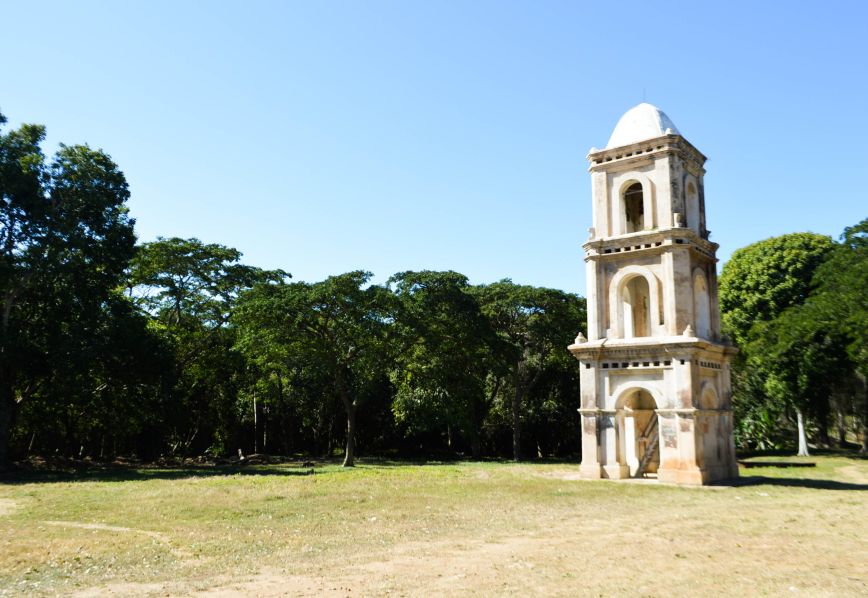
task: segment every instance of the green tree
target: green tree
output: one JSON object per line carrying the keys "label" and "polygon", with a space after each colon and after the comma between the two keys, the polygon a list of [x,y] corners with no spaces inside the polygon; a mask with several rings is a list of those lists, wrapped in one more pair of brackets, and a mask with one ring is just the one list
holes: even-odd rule
{"label": "green tree", "polygon": [[[787,329],[798,329],[795,316],[778,324],[773,324],[786,310],[802,305],[808,297],[814,272],[834,248],[834,242],[828,237],[811,233],[794,233],[765,240],[735,251],[723,269],[719,291],[723,329],[739,346],[741,353],[734,363],[734,410],[742,416],[736,423],[738,438],[752,442],[764,442],[766,438],[750,437],[750,431],[769,433],[768,425],[757,426],[757,422],[769,422],[773,413],[784,413],[784,407],[789,406],[795,411],[799,432],[799,445],[806,447],[804,413],[809,395],[819,384],[796,380],[795,361],[787,354],[785,347],[795,348]],[[818,399],[814,395],[813,404],[816,409]]]}
{"label": "green tree", "polygon": [[840,335],[835,327],[827,327],[814,317],[814,310],[803,305],[790,308],[771,322],[759,322],[753,330],[746,351],[748,358],[747,366],[757,372],[763,381],[763,389],[767,397],[776,404],[790,407],[796,412],[798,433],[798,456],[808,456],[808,450],[804,416],[811,413],[825,427],[829,405],[829,398],[852,369],[852,365],[846,353],[846,340]]}
{"label": "green tree", "polygon": [[486,392],[486,378],[493,363],[492,354],[499,342],[489,323],[482,314],[466,277],[456,272],[409,271],[396,274],[388,281],[397,300],[395,307],[395,325],[398,350],[392,377],[396,390],[393,411],[398,422],[408,433],[417,435],[438,430],[445,432],[448,447],[453,450],[455,432],[461,431],[469,441],[472,454],[476,457],[481,455],[482,427],[491,398]]}
{"label": "green tree", "polygon": [[817,269],[813,279],[813,289],[802,310],[801,319],[813,322],[815,326],[837,336],[836,351],[839,347],[844,349],[850,361],[850,366],[860,381],[854,386],[861,389],[861,396],[853,403],[861,413],[862,424],[863,452],[868,452],[868,383],[868,292],[868,218],[855,225],[844,230],[840,242]]}
{"label": "green tree", "polygon": [[243,297],[235,320],[240,328],[239,344],[245,353],[262,356],[262,363],[284,358],[310,372],[314,370],[322,375],[314,377],[322,381],[327,376],[331,392],[322,399],[337,398],[343,406],[346,418],[346,441],[344,466],[353,467],[355,459],[357,411],[369,388],[385,370],[383,351],[388,328],[387,315],[388,293],[382,286],[368,285],[371,273],[356,271],[332,277],[317,283],[299,283],[257,286]]}
{"label": "green tree", "polygon": [[554,351],[550,355],[541,378],[528,394],[525,400],[523,435],[527,440],[525,447],[536,446],[537,457],[577,455],[580,451],[580,435],[575,432],[580,428],[581,422],[578,410],[580,406],[580,375],[579,364],[571,353]]}
{"label": "green tree", "polygon": [[126,297],[119,291],[108,296],[99,315],[90,320],[92,326],[86,333],[64,325],[65,334],[51,342],[59,356],[51,361],[50,381],[37,389],[29,399],[20,405],[13,445],[43,454],[86,455],[108,458],[120,454],[147,455],[151,442],[162,423],[162,415],[170,405],[159,389],[171,378],[164,375],[172,366],[170,349],[149,325],[148,318]]}
{"label": "green tree", "polygon": [[815,289],[809,302],[817,308],[816,316],[828,322],[837,322],[838,327],[848,337],[847,351],[857,368],[863,376],[868,377],[868,291],[868,218],[851,227],[846,228],[842,234],[840,243],[817,270],[813,281]]}
{"label": "green tree", "polygon": [[[18,129],[0,134],[0,357],[0,468],[7,465],[10,434],[19,405],[37,393],[49,400],[62,400],[51,386],[56,379],[51,373],[68,359],[72,338],[78,351],[93,344],[105,304],[119,285],[134,250],[133,220],[128,217],[126,203],[130,194],[123,174],[107,154],[84,145],[62,146],[48,165],[40,148],[46,132],[42,126],[24,125]],[[0,127],[7,120],[0,114]]]}
{"label": "green tree", "polygon": [[[306,452],[331,454],[335,412],[343,411],[328,370],[317,355],[308,353],[295,325],[289,321],[291,310],[300,309],[303,302],[299,296],[306,292],[303,285],[293,285],[289,290],[278,284],[274,289],[267,286],[255,287],[243,295],[232,321],[238,333],[237,348],[243,352],[252,371],[252,382],[244,392],[244,396],[253,407],[255,444],[263,448],[278,447],[285,455],[301,448]],[[268,423],[277,427],[278,434],[267,437]]]}
{"label": "green tree", "polygon": [[239,263],[242,255],[238,250],[218,244],[206,244],[195,238],[185,239],[175,237],[142,244],[138,248],[132,263],[129,285],[142,305],[167,325],[180,325],[186,320],[204,324],[211,330],[219,329],[228,323],[234,303],[241,291],[261,282],[278,281],[290,275],[280,270],[268,271]]}
{"label": "green tree", "polygon": [[174,386],[171,390],[173,415],[167,423],[172,429],[170,441],[174,450],[190,451],[197,446],[226,453],[230,443],[237,444],[238,411],[236,407],[239,393],[246,385],[247,368],[242,355],[232,349],[236,342],[235,331],[228,326],[239,294],[258,283],[277,282],[289,275],[282,271],[268,271],[240,263],[242,255],[238,250],[218,244],[206,244],[197,239],[160,238],[139,246],[133,260],[128,283],[131,294],[140,306],[152,315],[155,327],[174,349],[173,364]]}
{"label": "green tree", "polygon": [[748,342],[751,328],[756,322],[771,321],[789,307],[802,304],[808,296],[813,274],[835,245],[830,237],[811,233],[793,233],[764,240],[736,250],[723,268],[719,282],[719,293],[723,330],[741,348]]}
{"label": "green tree", "polygon": [[537,388],[545,373],[557,365],[578,370],[578,363],[572,359],[566,349],[580,329],[584,328],[586,320],[584,300],[563,291],[515,284],[507,279],[493,284],[480,286],[474,289],[482,310],[503,342],[498,354],[511,394],[510,409],[511,413],[513,458],[519,461],[522,457],[522,416],[525,400]]}

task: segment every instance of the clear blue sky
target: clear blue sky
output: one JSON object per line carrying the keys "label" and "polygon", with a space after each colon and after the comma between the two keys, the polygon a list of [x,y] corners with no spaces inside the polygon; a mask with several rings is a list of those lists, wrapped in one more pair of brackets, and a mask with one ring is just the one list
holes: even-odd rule
{"label": "clear blue sky", "polygon": [[770,236],[805,230],[834,235],[868,215],[868,2],[509,2],[505,1],[197,2],[30,2],[0,3],[0,109],[14,126],[26,121],[48,125],[48,151],[58,144],[86,142],[109,152],[127,175],[133,196],[130,206],[142,242],[161,236],[195,237],[240,248],[248,264],[284,268],[303,281],[360,268],[373,271],[379,281],[405,269],[455,269],[477,283],[504,279],[585,293],[581,245],[591,221],[590,182],[585,155],[592,146],[603,147],[620,114],[644,99],[662,108],[690,141],[708,156],[706,183],[708,222],[723,262],[734,249]]}

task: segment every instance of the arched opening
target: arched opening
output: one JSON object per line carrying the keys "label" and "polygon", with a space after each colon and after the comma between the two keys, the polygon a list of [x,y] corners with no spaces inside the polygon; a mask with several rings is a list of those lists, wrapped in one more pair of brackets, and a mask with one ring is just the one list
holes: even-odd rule
{"label": "arched opening", "polygon": [[607,317],[607,335],[613,338],[630,338],[640,336],[652,336],[663,333],[660,327],[663,323],[664,300],[660,282],[653,272],[645,266],[629,265],[621,268],[612,278],[606,291],[608,304]]}
{"label": "arched opening", "polygon": [[[697,431],[703,435],[697,444],[697,463],[702,467],[712,467],[723,462],[723,453],[724,439],[720,438],[720,425],[719,417],[711,413],[697,415]],[[701,391],[699,403],[700,410],[713,411],[720,408],[718,395],[712,383],[705,383]]]}
{"label": "arched opening", "polygon": [[700,232],[700,213],[698,195],[696,188],[693,182],[688,182],[686,189],[686,208],[687,226],[699,234]]}
{"label": "arched opening", "polygon": [[621,296],[623,304],[624,330],[624,338],[643,337],[650,336],[650,290],[647,280],[642,276],[634,276],[623,286]]}
{"label": "arched opening", "polygon": [[629,233],[641,231],[645,229],[644,198],[642,185],[637,182],[628,186],[623,195],[623,200],[625,223],[625,232]]}
{"label": "arched opening", "polygon": [[719,405],[718,396],[716,391],[712,385],[706,384],[703,389],[700,399],[700,406],[702,409],[711,410],[718,409]]}
{"label": "arched opening", "polygon": [[695,330],[698,337],[707,339],[711,337],[710,330],[710,308],[707,281],[703,272],[696,272],[694,276],[693,293],[694,307]]}
{"label": "arched opening", "polygon": [[617,418],[619,437],[619,464],[627,466],[630,477],[643,477],[649,474],[656,474],[660,463],[659,439],[658,424],[656,411],[657,405],[651,393],[644,389],[639,388],[627,391],[618,402]]}

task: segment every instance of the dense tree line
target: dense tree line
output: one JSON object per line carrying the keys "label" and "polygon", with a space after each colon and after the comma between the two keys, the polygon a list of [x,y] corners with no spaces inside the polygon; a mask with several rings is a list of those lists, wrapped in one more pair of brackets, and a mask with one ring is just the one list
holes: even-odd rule
{"label": "dense tree line", "polygon": [[[231,455],[238,451],[292,455],[337,455],[352,466],[356,455],[512,457],[579,456],[579,366],[565,348],[586,323],[584,299],[558,290],[519,285],[507,280],[477,286],[457,272],[400,272],[381,285],[372,284],[370,272],[350,272],[313,283],[292,281],[289,273],[244,265],[238,250],[193,239],[169,238],[136,245],[133,220],[127,213],[128,188],[123,174],[104,151],[63,144],[51,160],[43,154],[44,127],[25,125],[0,134],[0,466],[29,454],[106,458],[124,455],[149,460],[162,456]],[[830,445],[829,430],[836,429],[842,446],[856,427],[868,424],[866,331],[868,327],[868,220],[844,231],[840,242],[804,232],[760,242],[735,252],[720,278],[724,329],[741,349],[734,371],[737,436],[741,447],[771,448],[788,444],[797,435]]]}
{"label": "dense tree line", "polygon": [[134,224],[125,207],[129,192],[123,174],[104,152],[84,146],[62,146],[50,162],[42,153],[43,127],[27,125],[0,135],[0,316],[0,463],[29,454],[57,454],[77,457],[222,455],[255,452],[327,455],[343,450],[346,465],[352,465],[357,448],[367,454],[473,456],[567,455],[577,453],[578,370],[565,348],[585,322],[584,299],[556,290],[517,285],[507,280],[474,287],[458,272],[402,272],[383,285],[371,284],[371,273],[351,272],[314,283],[292,282],[288,274],[243,265],[238,250],[193,239],[171,238],[135,245]]}
{"label": "dense tree line", "polygon": [[[868,219],[845,229],[838,243],[825,236],[808,233],[796,233],[768,239],[737,250],[724,267],[719,284],[723,327],[741,350],[733,367],[734,404],[737,442],[743,448],[769,449],[790,447],[796,438],[799,454],[807,454],[809,436],[817,445],[847,447],[861,436],[863,453],[868,450],[868,270]],[[834,442],[830,437],[830,429],[837,433]]]}

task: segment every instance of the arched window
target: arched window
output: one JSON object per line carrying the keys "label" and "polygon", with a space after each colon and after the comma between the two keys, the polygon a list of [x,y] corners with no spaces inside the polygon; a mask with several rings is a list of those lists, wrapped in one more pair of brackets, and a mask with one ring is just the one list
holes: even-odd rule
{"label": "arched window", "polygon": [[688,227],[699,233],[700,231],[700,213],[698,195],[696,188],[693,182],[688,182],[686,189],[686,215]]}
{"label": "arched window", "polygon": [[695,330],[698,337],[707,339],[710,338],[710,308],[707,281],[704,273],[697,271],[694,275],[693,293],[694,305]]}
{"label": "arched window", "polygon": [[644,199],[642,187],[640,183],[636,182],[627,187],[623,195],[623,201],[625,221],[625,233],[637,232],[644,230]]}
{"label": "arched window", "polygon": [[633,276],[623,287],[622,293],[624,326],[624,338],[643,337],[650,336],[650,290],[647,280],[641,276]]}

